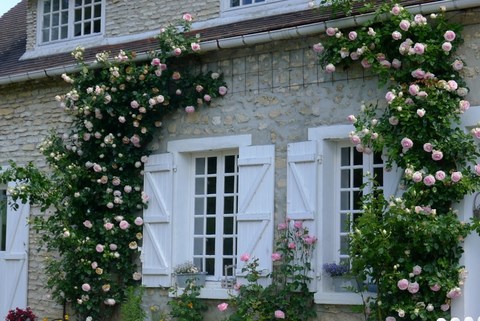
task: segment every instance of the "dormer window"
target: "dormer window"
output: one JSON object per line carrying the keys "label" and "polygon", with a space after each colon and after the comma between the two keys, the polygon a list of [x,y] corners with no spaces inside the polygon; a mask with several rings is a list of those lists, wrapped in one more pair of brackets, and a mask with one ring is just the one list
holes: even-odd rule
{"label": "dormer window", "polygon": [[40,43],[44,44],[64,40],[69,40],[80,37],[101,34],[103,30],[102,18],[104,15],[103,0],[42,0],[39,6],[40,28]]}

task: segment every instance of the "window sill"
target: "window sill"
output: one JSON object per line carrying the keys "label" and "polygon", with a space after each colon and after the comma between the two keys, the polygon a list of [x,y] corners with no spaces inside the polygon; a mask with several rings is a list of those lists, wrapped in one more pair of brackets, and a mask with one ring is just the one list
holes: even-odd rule
{"label": "window sill", "polygon": [[[346,305],[363,305],[362,295],[360,293],[346,292],[335,292],[331,291],[331,292],[324,291],[315,293],[314,298],[314,302],[317,304],[325,304]],[[365,299],[372,296],[373,294],[366,291],[363,295],[363,299]]]}
{"label": "window sill", "polygon": [[[221,288],[219,282],[207,282],[205,287],[201,288],[199,298],[204,299],[229,299],[232,295],[236,295],[236,291],[233,289],[229,289]],[[183,292],[184,288],[177,288],[177,295],[175,295],[171,292],[169,292],[169,297],[173,297],[181,295]]]}

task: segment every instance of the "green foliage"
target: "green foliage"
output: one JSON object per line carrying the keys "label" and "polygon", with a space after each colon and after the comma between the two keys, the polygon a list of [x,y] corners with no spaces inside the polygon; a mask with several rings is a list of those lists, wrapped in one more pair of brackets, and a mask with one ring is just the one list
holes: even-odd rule
{"label": "green foliage", "polygon": [[168,304],[171,307],[170,316],[174,318],[179,321],[203,321],[203,314],[208,308],[205,302],[201,299],[199,299],[200,291],[202,286],[197,285],[193,279],[188,279],[185,288],[184,287],[179,295],[180,290],[176,287],[172,287],[170,290],[174,297]]}
{"label": "green foliage", "polygon": [[147,316],[146,312],[142,306],[142,297],[144,293],[144,289],[141,287],[130,287],[125,291],[127,292],[125,301],[123,302],[120,310],[122,321],[143,321]]}
{"label": "green foliage", "polygon": [[309,292],[308,286],[310,281],[311,261],[313,250],[316,243],[316,238],[308,234],[308,229],[302,226],[302,221],[293,222],[280,223],[278,230],[279,234],[276,244],[277,251],[272,255],[272,259],[278,263],[272,272],[267,277],[271,278],[271,283],[267,286],[261,286],[261,273],[258,269],[258,258],[251,259],[248,254],[241,255],[245,265],[242,270],[248,283],[235,285],[238,290],[237,295],[232,297],[232,304],[236,310],[229,317],[229,321],[273,320],[277,319],[276,314],[281,314],[286,319],[293,321],[306,321],[316,316],[313,304],[313,293]]}
{"label": "green foliage", "polygon": [[[179,108],[191,112],[197,107],[210,104],[211,100],[226,93],[226,86],[220,74],[209,72],[204,74],[192,72],[196,68],[182,64],[182,55],[195,53],[199,50],[198,39],[184,36],[172,26],[158,37],[161,50],[153,54],[149,62],[139,62],[135,53],[120,51],[114,58],[107,52],[97,53],[95,62],[91,65],[83,60],[84,48],[77,48],[72,54],[80,68],[80,73],[61,76],[71,87],[70,92],[54,97],[73,120],[71,130],[63,135],[54,132],[39,146],[51,169],[46,173],[31,164],[21,167],[13,163],[1,176],[1,182],[20,182],[11,192],[13,200],[35,204],[43,211],[48,211],[48,215],[35,217],[32,222],[35,229],[42,233],[42,245],[55,256],[47,260],[48,285],[52,290],[53,296],[61,303],[67,301],[72,305],[80,319],[108,320],[117,304],[125,300],[126,289],[139,284],[142,276],[137,266],[139,251],[142,240],[143,220],[140,213],[147,204],[149,196],[142,191],[144,165],[148,160],[149,151],[148,146],[154,134],[162,126],[161,120],[168,113]],[[191,17],[185,14],[181,24],[185,30],[189,28]],[[177,48],[182,48],[182,54],[178,54]],[[172,49],[167,51],[166,42]]]}
{"label": "green foliage", "polygon": [[460,74],[465,63],[454,54],[463,41],[461,33],[462,26],[446,19],[444,10],[426,17],[420,14],[413,14],[398,4],[384,4],[377,9],[373,19],[364,26],[356,30],[341,31],[335,28],[328,28],[323,43],[315,44],[314,48],[327,72],[333,72],[339,67],[347,68],[356,63],[378,76],[380,85],[389,87],[384,100],[374,104],[362,104],[360,116],[348,116],[355,128],[350,137],[359,152],[384,152],[389,169],[399,168],[403,173],[398,195],[385,198],[377,187],[363,198],[363,215],[354,222],[355,231],[351,235],[350,253],[352,272],[377,283],[378,295],[366,302],[368,320],[382,321],[389,317],[399,317],[403,320],[434,320],[441,317],[448,318],[451,302],[460,295],[466,272],[460,264],[463,240],[478,224],[461,223],[452,207],[463,198],[480,187],[480,165],[474,163],[480,155],[474,138],[480,138],[480,128],[475,128],[468,134],[460,127],[460,117],[471,105],[465,98],[469,90]]}

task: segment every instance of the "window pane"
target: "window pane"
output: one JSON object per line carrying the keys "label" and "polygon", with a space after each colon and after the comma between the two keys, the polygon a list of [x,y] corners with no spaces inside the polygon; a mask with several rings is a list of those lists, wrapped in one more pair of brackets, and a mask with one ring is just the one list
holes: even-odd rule
{"label": "window pane", "polygon": [[75,7],[78,7],[83,5],[82,2],[82,0],[75,0]]}
{"label": "window pane", "polygon": [[214,255],[215,253],[215,238],[207,238],[206,241],[206,249],[205,254],[208,255]]}
{"label": "window pane", "polygon": [[[233,259],[229,258],[224,258],[223,263],[223,267],[228,266],[232,266],[233,264]],[[227,277],[228,276],[233,276],[233,269],[230,268],[226,270]],[[225,271],[222,272],[225,274]]]}
{"label": "window pane", "polygon": [[202,255],[203,253],[203,239],[201,238],[195,238],[194,241],[194,254],[197,255]]}
{"label": "window pane", "polygon": [[231,0],[231,7],[238,7],[240,5],[239,0]]}
{"label": "window pane", "polygon": [[42,33],[42,42],[46,42],[50,41],[49,36],[50,34],[48,28],[47,30],[43,30]]}
{"label": "window pane", "polygon": [[84,35],[91,34],[91,22],[87,21],[89,22],[85,22],[84,25]]}
{"label": "window pane", "polygon": [[204,268],[203,263],[201,258],[194,258],[193,262],[195,265],[196,266],[201,270],[199,271],[204,271]]}
{"label": "window pane", "polygon": [[356,210],[361,210],[361,203],[362,191],[356,191],[354,192],[353,193],[354,198],[353,201],[353,208]]}
{"label": "window pane", "polygon": [[207,223],[206,234],[209,235],[215,235],[216,231],[216,221],[214,217],[210,217],[208,218],[207,219]]}
{"label": "window pane", "polygon": [[50,15],[44,15],[43,18],[43,28],[50,28]]}
{"label": "window pane", "polygon": [[207,180],[207,194],[216,194],[216,177],[208,177]]}
{"label": "window pane", "polygon": [[233,255],[233,239],[231,238],[224,238],[223,243],[223,255]]}
{"label": "window pane", "polygon": [[340,224],[340,232],[348,232],[350,231],[349,218],[349,214],[345,213],[342,213],[340,217],[341,217]]}
{"label": "window pane", "polygon": [[205,173],[205,158],[196,158],[195,161],[195,174],[197,175],[201,175]]}
{"label": "window pane", "polygon": [[59,29],[57,26],[56,28],[52,28],[51,33],[51,40],[58,40],[59,36]]}
{"label": "window pane", "polygon": [[348,255],[348,251],[349,245],[348,247],[349,240],[348,235],[342,235],[340,238],[340,254],[346,255],[347,253]]}
{"label": "window pane", "polygon": [[341,188],[350,188],[350,170],[348,169],[343,169],[345,170],[341,170]]}
{"label": "window pane", "polygon": [[53,0],[52,12],[53,11],[59,11],[60,7],[60,0]]}
{"label": "window pane", "polygon": [[202,217],[196,217],[194,221],[194,234],[196,235],[200,235],[204,234],[204,228],[203,224],[204,222],[204,218]]}
{"label": "window pane", "polygon": [[62,0],[62,9],[68,9],[69,7],[69,0]]}
{"label": "window pane", "polygon": [[233,193],[235,190],[235,177],[233,176],[228,176],[224,178],[226,179],[225,180],[224,184],[225,184],[224,188],[224,192],[227,193]]}
{"label": "window pane", "polygon": [[216,198],[214,197],[208,197],[207,200],[207,214],[215,214],[216,212]]}
{"label": "window pane", "polygon": [[94,30],[92,31],[95,33],[100,33],[101,29],[101,22],[100,20],[96,20],[95,22],[94,20],[93,26]]}
{"label": "window pane", "polygon": [[224,220],[224,224],[223,229],[224,229],[223,233],[226,235],[230,235],[234,234],[234,218],[232,217],[225,217]]}
{"label": "window pane", "polygon": [[60,14],[56,13],[52,15],[52,26],[58,26],[59,24],[59,15]]}
{"label": "window pane", "polygon": [[376,152],[373,154],[374,164],[383,164],[382,154],[378,152]]}
{"label": "window pane", "polygon": [[74,25],[74,34],[75,38],[77,36],[81,36],[81,25],[82,24],[78,23]]}
{"label": "window pane", "polygon": [[380,186],[383,186],[383,181],[384,183],[383,176],[383,168],[382,167],[378,168],[374,168],[374,172],[373,170],[375,181],[379,183]]}
{"label": "window pane", "polygon": [[245,5],[253,3],[252,2],[252,0],[243,0],[242,3],[243,4]]}
{"label": "window pane", "polygon": [[61,14],[61,22],[59,23],[63,24],[63,25],[68,23],[68,13],[67,11],[63,11]]}
{"label": "window pane", "polygon": [[357,151],[355,150],[357,149],[353,149],[354,166],[355,165],[362,165],[363,163],[363,154]]}
{"label": "window pane", "polygon": [[194,213],[196,215],[201,215],[205,213],[205,199],[203,198],[195,198]]}
{"label": "window pane", "polygon": [[50,0],[46,0],[44,1],[44,5],[43,9],[44,13],[48,13],[51,12],[51,2]]}
{"label": "window pane", "polygon": [[363,174],[364,176],[363,168],[358,168],[360,169],[354,169],[353,172],[353,187],[361,187],[361,186],[363,183]]}
{"label": "window pane", "polygon": [[227,214],[233,214],[234,212],[234,198],[233,196],[231,197],[225,197],[224,200],[224,213]]}
{"label": "window pane", "polygon": [[92,13],[91,7],[86,7],[84,11],[84,19],[91,19]]}
{"label": "window pane", "polygon": [[350,192],[346,191],[342,191],[344,192],[341,192],[341,202],[340,209],[343,210],[347,210],[351,209],[350,202]]}
{"label": "window pane", "polygon": [[64,27],[61,27],[61,39],[64,39],[68,37],[68,28],[66,26],[62,26]]}
{"label": "window pane", "polygon": [[217,157],[209,157],[207,161],[207,173],[209,174],[213,174],[217,173]]}
{"label": "window pane", "polygon": [[206,260],[206,269],[205,269],[209,276],[210,275],[215,275],[215,263],[214,259],[208,258]]}
{"label": "window pane", "polygon": [[197,177],[195,180],[195,195],[203,195],[205,192],[205,179],[202,177]]}
{"label": "window pane", "polygon": [[75,22],[79,22],[82,21],[82,10],[80,9],[75,9],[74,20]]}
{"label": "window pane", "polygon": [[350,147],[343,147],[345,148],[341,148],[341,166],[349,166],[350,164]]}
{"label": "window pane", "polygon": [[225,173],[234,173],[236,168],[235,166],[235,162],[236,156],[232,155],[225,157]]}
{"label": "window pane", "polygon": [[88,5],[92,3],[92,0],[85,0],[85,4]]}
{"label": "window pane", "polygon": [[94,8],[94,18],[97,18],[101,17],[101,5],[95,5]]}

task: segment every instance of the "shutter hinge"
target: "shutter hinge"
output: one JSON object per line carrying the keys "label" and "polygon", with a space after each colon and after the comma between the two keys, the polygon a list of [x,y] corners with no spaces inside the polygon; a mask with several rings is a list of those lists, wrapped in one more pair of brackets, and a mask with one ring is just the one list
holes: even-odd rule
{"label": "shutter hinge", "polygon": [[318,155],[316,159],[319,164],[322,164],[323,162],[323,155]]}
{"label": "shutter hinge", "polygon": [[177,172],[177,166],[173,166],[172,170],[174,171],[172,172]]}

